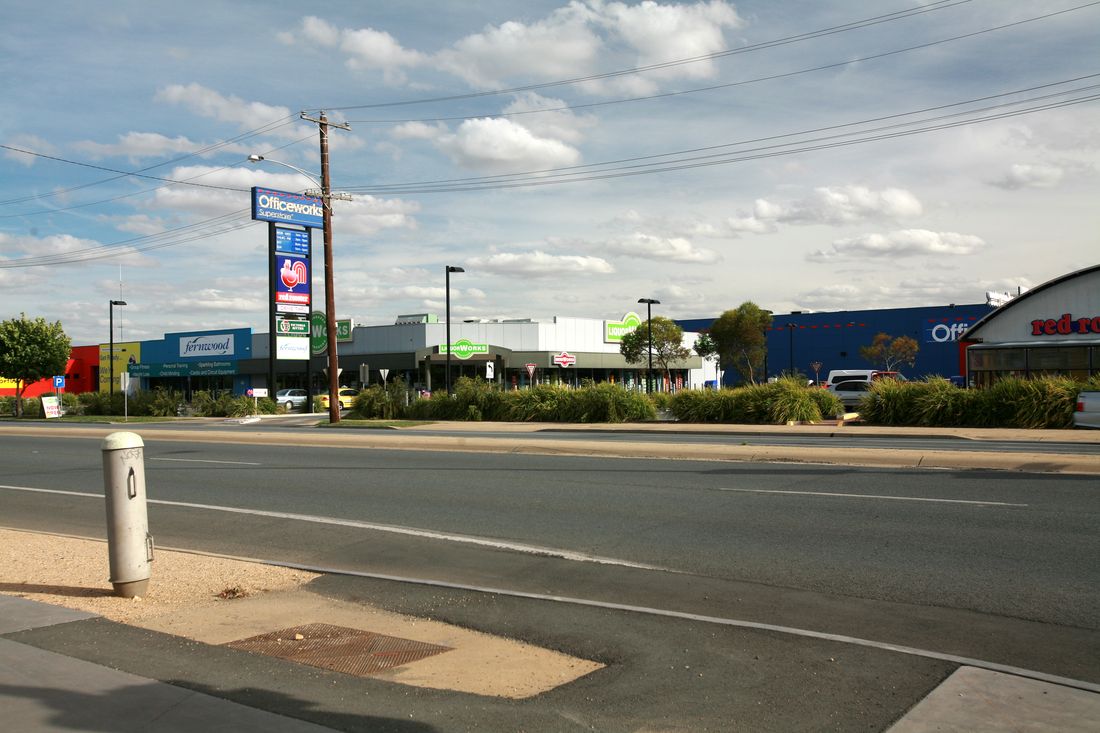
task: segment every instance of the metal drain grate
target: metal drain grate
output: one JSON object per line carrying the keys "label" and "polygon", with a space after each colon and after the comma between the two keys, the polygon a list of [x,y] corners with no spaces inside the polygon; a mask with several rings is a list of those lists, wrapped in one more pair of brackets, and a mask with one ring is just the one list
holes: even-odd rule
{"label": "metal drain grate", "polygon": [[[307,624],[227,643],[228,647],[275,657],[356,676],[368,676],[450,650],[448,647],[326,624]],[[297,640],[295,635],[301,635],[303,639]]]}

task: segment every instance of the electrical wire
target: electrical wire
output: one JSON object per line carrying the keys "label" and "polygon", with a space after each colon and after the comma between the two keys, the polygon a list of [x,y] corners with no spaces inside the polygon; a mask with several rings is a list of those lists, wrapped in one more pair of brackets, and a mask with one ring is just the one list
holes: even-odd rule
{"label": "electrical wire", "polygon": [[735,49],[729,49],[697,56],[583,76],[500,89],[430,98],[345,106],[329,106],[313,110],[345,111],[363,109],[372,109],[456,101],[502,95],[588,82],[609,78],[631,75],[761,50],[849,31],[967,4],[973,0],[937,0],[926,5],[850,22],[840,25],[759,43]]}
{"label": "electrical wire", "polygon": [[811,73],[846,67],[854,64],[877,60],[991,33],[1046,19],[1100,4],[1100,0],[1086,4],[980,30],[867,56],[743,80],[635,97],[518,111],[487,114],[446,117],[396,119],[392,120],[349,120],[349,124],[399,124],[413,122],[434,122],[457,121],[484,118],[506,118],[525,115],[577,110],[675,97],[737,87],[789,78]]}

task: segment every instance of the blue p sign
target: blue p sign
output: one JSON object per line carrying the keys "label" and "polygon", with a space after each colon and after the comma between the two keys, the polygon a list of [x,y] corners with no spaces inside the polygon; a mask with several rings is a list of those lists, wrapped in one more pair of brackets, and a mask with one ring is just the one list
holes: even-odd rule
{"label": "blue p sign", "polygon": [[53,376],[53,385],[55,389],[65,389],[65,376]]}

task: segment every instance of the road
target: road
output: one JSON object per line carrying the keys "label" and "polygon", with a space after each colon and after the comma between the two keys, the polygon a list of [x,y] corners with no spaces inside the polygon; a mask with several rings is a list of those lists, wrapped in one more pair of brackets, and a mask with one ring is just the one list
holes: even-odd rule
{"label": "road", "polygon": [[[471,711],[468,701],[439,706],[450,717],[465,709],[473,722],[546,719],[545,730],[557,730],[563,715],[609,731],[683,722],[697,730],[735,716],[753,730],[883,729],[963,659],[1100,684],[1100,570],[1097,566],[1100,499],[1095,477],[986,471],[902,470],[834,466],[624,458],[448,452],[287,445],[285,428],[236,444],[233,430],[218,430],[214,443],[175,439],[170,428],[145,435],[151,527],[159,545],[291,563],[360,575],[361,589],[330,581],[334,596],[366,597],[386,607],[523,638],[612,663],[612,677],[571,686],[529,708]],[[99,434],[81,438],[55,432],[38,435],[6,434],[0,513],[6,526],[98,537],[104,536]],[[60,632],[40,644],[73,645],[74,637]],[[387,584],[382,575],[444,584]],[[105,660],[142,671],[143,659]],[[892,646],[914,650],[899,659]],[[277,446],[264,435],[283,435]]]}

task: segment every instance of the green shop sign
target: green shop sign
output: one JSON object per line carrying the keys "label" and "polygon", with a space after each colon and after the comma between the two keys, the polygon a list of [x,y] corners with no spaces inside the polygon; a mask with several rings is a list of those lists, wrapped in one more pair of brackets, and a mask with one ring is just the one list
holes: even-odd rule
{"label": "green shop sign", "polygon": [[461,339],[450,345],[439,345],[439,353],[444,354],[449,352],[459,359],[467,359],[476,354],[487,354],[489,350],[488,344],[480,343],[474,343],[467,339]]}
{"label": "green shop sign", "polygon": [[[311,352],[315,355],[323,353],[327,350],[327,326],[325,313],[318,311],[313,311],[310,316],[310,340]],[[337,342],[348,342],[353,341],[353,324],[351,319],[338,319],[336,322]]]}
{"label": "green shop sign", "polygon": [[624,315],[622,320],[618,322],[612,321],[604,321],[605,330],[604,337],[604,343],[620,343],[625,335],[634,331],[643,321],[637,313],[629,312]]}

